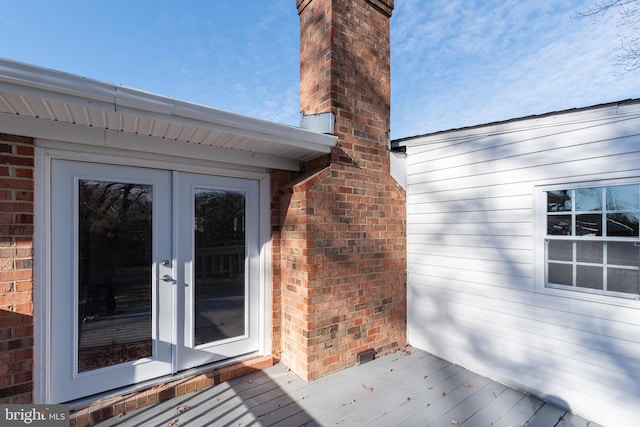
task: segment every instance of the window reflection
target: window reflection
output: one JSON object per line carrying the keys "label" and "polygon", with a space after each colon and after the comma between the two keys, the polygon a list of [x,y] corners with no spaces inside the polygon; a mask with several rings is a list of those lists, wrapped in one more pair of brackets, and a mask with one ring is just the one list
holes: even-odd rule
{"label": "window reflection", "polygon": [[554,215],[548,217],[547,222],[547,235],[572,235],[572,220],[570,215]]}
{"label": "window reflection", "polygon": [[570,194],[568,190],[558,190],[556,191],[551,191],[547,192],[547,212],[564,212],[572,210],[571,199]]}
{"label": "window reflection", "polygon": [[602,215],[598,214],[585,214],[581,215],[576,215],[576,226],[575,235],[580,236],[602,236]]}
{"label": "window reflection", "polygon": [[606,188],[606,192],[607,210],[612,211],[636,211],[640,210],[640,202],[639,187],[636,185],[627,185],[625,186],[615,186]]}
{"label": "window reflection", "polygon": [[598,291],[602,293],[620,292],[640,295],[638,280],[640,276],[640,220],[640,186],[636,184],[616,186],[555,190],[547,192],[547,284],[566,287],[587,289],[591,292]]}
{"label": "window reflection", "polygon": [[80,180],[78,186],[79,271],[78,276],[78,371],[81,372],[152,356],[152,315],[151,305],[152,275],[151,266],[152,252],[152,187],[148,185],[102,181]]}
{"label": "window reflection", "polygon": [[245,334],[245,201],[246,197],[244,193],[209,189],[196,189],[195,196],[195,294],[194,345],[199,345]]}
{"label": "window reflection", "polygon": [[607,236],[636,237],[639,233],[639,223],[637,214],[630,212],[624,213],[607,214]]}
{"label": "window reflection", "polygon": [[602,210],[602,188],[588,188],[584,189],[575,189],[575,211],[598,211]]}

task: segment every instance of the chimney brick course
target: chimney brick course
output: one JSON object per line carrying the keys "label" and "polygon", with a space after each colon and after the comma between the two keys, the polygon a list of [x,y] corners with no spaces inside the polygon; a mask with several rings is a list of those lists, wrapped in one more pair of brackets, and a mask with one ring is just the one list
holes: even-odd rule
{"label": "chimney brick course", "polygon": [[389,175],[388,133],[390,117],[389,19],[393,8],[393,0],[297,0],[300,18],[301,110],[306,114],[333,112],[336,118],[336,135],[339,141],[323,168],[282,189],[280,240],[280,281],[282,360],[299,375],[310,380],[356,363],[358,353],[372,348],[382,355],[406,344],[406,270],[405,193]]}

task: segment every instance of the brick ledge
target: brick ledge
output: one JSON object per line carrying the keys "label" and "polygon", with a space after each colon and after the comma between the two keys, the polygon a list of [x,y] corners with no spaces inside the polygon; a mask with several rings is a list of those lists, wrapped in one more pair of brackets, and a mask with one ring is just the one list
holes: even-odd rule
{"label": "brick ledge", "polygon": [[147,389],[115,397],[93,402],[84,407],[72,411],[70,415],[70,427],[85,427],[115,417],[121,416],[127,412],[165,401],[189,393],[201,390],[250,373],[268,368],[276,363],[273,356],[263,356],[232,364],[224,367],[214,368],[210,371],[172,381],[151,387]]}

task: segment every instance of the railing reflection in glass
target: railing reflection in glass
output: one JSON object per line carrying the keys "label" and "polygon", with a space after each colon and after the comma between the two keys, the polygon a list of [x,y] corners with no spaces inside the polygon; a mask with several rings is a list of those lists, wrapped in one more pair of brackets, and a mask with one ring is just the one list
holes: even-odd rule
{"label": "railing reflection in glass", "polygon": [[245,335],[245,313],[246,289],[245,266],[246,255],[245,236],[245,217],[246,195],[241,192],[211,189],[195,189],[194,239],[195,243],[195,279],[194,344],[199,345]]}

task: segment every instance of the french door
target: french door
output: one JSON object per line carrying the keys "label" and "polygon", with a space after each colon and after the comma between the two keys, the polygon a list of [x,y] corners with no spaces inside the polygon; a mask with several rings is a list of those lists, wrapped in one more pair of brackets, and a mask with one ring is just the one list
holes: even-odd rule
{"label": "french door", "polygon": [[50,315],[49,398],[51,402],[64,402],[174,373],[186,369],[258,351],[260,321],[259,184],[257,180],[216,176],[154,169],[60,160],[51,160],[51,207],[49,311]]}

